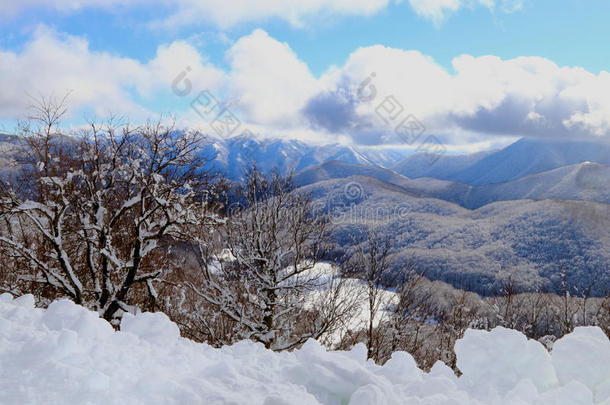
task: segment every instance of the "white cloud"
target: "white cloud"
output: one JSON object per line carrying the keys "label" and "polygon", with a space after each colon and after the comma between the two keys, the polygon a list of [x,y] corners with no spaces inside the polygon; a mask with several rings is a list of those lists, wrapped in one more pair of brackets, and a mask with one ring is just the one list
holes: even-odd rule
{"label": "white cloud", "polygon": [[525,0],[502,0],[501,3],[501,8],[503,12],[507,13],[511,13],[519,11],[523,9],[525,2]]}
{"label": "white cloud", "polygon": [[[304,112],[315,126],[323,124],[327,130],[346,131],[363,143],[378,143],[393,130],[403,117],[413,113],[424,125],[430,134],[459,134],[472,140],[475,134],[481,139],[489,135],[508,136],[571,137],[610,136],[610,73],[593,74],[581,68],[560,67],[546,58],[524,57],[506,60],[493,56],[475,57],[463,54],[453,60],[454,72],[448,72],[430,58],[418,52],[374,46],[356,50],[344,66],[332,69],[322,80],[327,90],[312,99]],[[343,89],[349,89],[354,95],[359,84],[375,75],[369,85],[375,86],[377,97],[372,101],[346,103]],[[388,96],[393,96],[398,103],[394,111],[402,110],[402,114],[395,121],[383,122],[375,111]],[[330,100],[329,95],[341,94]]]}
{"label": "white cloud", "polygon": [[322,88],[310,72],[306,64],[299,59],[287,44],[278,41],[272,38],[263,30],[256,30],[251,34],[240,39],[228,52],[231,69],[228,85],[232,96],[238,100],[237,104],[248,116],[254,122],[264,124],[273,124],[285,126],[293,126],[298,123],[300,111],[308,100]]}
{"label": "white cloud", "polygon": [[68,13],[78,11],[87,8],[96,8],[113,9],[119,6],[125,8],[145,5],[147,7],[161,7],[172,10],[169,16],[161,21],[157,21],[154,25],[171,26],[180,26],[203,22],[212,23],[223,28],[229,28],[242,22],[257,21],[273,18],[285,20],[296,26],[302,25],[304,19],[320,14],[327,15],[346,15],[367,16],[378,12],[386,7],[391,0],[237,0],[225,0],[221,2],[217,0],[67,0],[8,0],[0,2],[0,19],[9,18],[25,10],[42,7]]}
{"label": "white cloud", "polygon": [[[0,2],[0,18],[10,18],[23,11],[29,9],[44,7],[67,13],[74,12],[87,8],[100,8],[111,10],[141,7],[156,8],[169,11],[169,15],[151,23],[153,27],[176,27],[204,22],[211,23],[225,30],[243,22],[258,22],[269,19],[279,19],[284,20],[295,26],[303,26],[307,20],[321,15],[334,16],[338,15],[369,16],[378,13],[392,3],[402,3],[402,0],[225,0],[220,3],[216,0],[22,0]],[[430,20],[439,25],[452,14],[463,8],[485,7],[511,13],[521,9],[525,0],[408,0],[411,7],[419,16]]]}
{"label": "white cloud", "polygon": [[162,23],[166,25],[172,26],[189,24],[203,20],[213,23],[223,28],[228,28],[240,23],[248,21],[259,21],[271,18],[277,18],[285,20],[298,27],[303,24],[303,19],[319,14],[340,15],[357,15],[364,16],[371,15],[383,9],[389,4],[390,0],[261,0],[257,1],[249,0],[224,0],[220,6],[218,0],[179,0],[172,3],[177,5],[177,11]]}
{"label": "white cloud", "polygon": [[156,57],[148,63],[142,63],[133,59],[90,50],[87,41],[81,38],[57,33],[42,25],[34,33],[32,38],[23,48],[22,52],[0,51],[0,118],[15,118],[23,115],[32,97],[45,96],[52,94],[60,96],[71,90],[69,101],[71,109],[90,108],[97,114],[118,113],[127,113],[138,116],[151,113],[135,101],[136,97],[148,98],[161,91],[170,92],[172,80],[187,66],[191,67],[191,80],[202,86],[210,87],[222,81],[223,73],[208,64],[196,50],[186,43],[176,42],[159,48]]}
{"label": "white cloud", "polygon": [[415,13],[422,17],[430,20],[437,26],[441,24],[452,14],[463,8],[485,7],[491,10],[498,10],[505,13],[512,13],[520,10],[523,8],[525,0],[408,0]]}
{"label": "white cloud", "polygon": [[135,103],[131,102],[128,90],[124,86],[138,76],[141,66],[133,60],[113,56],[109,54],[91,52],[86,41],[80,38],[58,34],[45,27],[41,27],[36,30],[31,41],[26,44],[20,53],[0,52],[0,81],[3,90],[0,94],[0,112],[5,117],[20,114],[31,101],[28,95],[34,96],[54,94],[61,95],[68,91],[73,91],[70,101],[75,106],[80,106],[93,103],[98,111],[111,106],[121,110],[133,112],[139,108]]}
{"label": "white cloud", "polygon": [[[173,85],[176,79],[182,72],[186,73],[185,79],[189,81],[192,91],[207,89],[216,89],[222,87],[226,79],[225,73],[211,64],[198,50],[188,43],[183,41],[176,41],[170,44],[158,46],[156,57],[142,67],[142,75],[136,82],[137,88],[141,94],[150,96],[156,92],[166,90]],[[179,89],[184,89],[185,84],[177,83]]]}
{"label": "white cloud", "polygon": [[[169,10],[168,16],[150,23],[154,27],[171,28],[207,22],[224,29],[246,22],[258,22],[270,19],[281,19],[295,26],[303,26],[308,18],[324,15],[339,15],[368,16],[373,15],[384,9],[391,3],[402,3],[403,0],[228,0],[221,1],[215,0],[19,0],[19,1],[0,1],[0,20],[14,17],[24,10],[44,7],[66,13],[71,13],[87,8],[99,8],[110,10],[134,8],[146,6]],[[491,10],[498,10],[509,14],[522,9],[526,0],[408,0],[411,7],[418,15],[440,25],[452,14],[463,8],[485,7]]]}
{"label": "white cloud", "polygon": [[67,13],[74,12],[86,8],[109,8],[119,6],[131,6],[143,0],[16,0],[6,0],[0,2],[0,20],[12,17],[25,10],[43,7]]}
{"label": "white cloud", "polygon": [[442,23],[447,17],[451,13],[456,11],[462,7],[462,0],[409,0],[411,6],[416,13],[422,17],[431,20],[436,24]]}
{"label": "white cloud", "polygon": [[[589,137],[610,136],[610,73],[594,74],[578,67],[562,67],[545,58],[526,57],[504,60],[498,57],[461,55],[453,60],[452,69],[448,70],[421,52],[378,46],[359,48],[352,53],[344,65],[332,67],[320,77],[315,77],[289,46],[269,36],[265,31],[257,30],[239,39],[227,52],[228,68],[224,71],[213,65],[198,50],[187,43],[179,41],[159,47],[154,58],[144,62],[107,53],[92,51],[82,38],[60,34],[41,26],[20,52],[0,51],[0,119],[22,117],[30,100],[27,95],[61,95],[67,90],[73,90],[70,100],[75,110],[86,108],[103,115],[109,112],[127,113],[136,119],[151,113],[148,108],[184,109],[180,114],[193,125],[204,122],[188,109],[189,104],[199,91],[209,89],[220,99],[233,101],[232,108],[246,126],[274,134],[340,138],[351,137],[356,143],[375,144],[386,141],[400,120],[411,114],[425,125],[427,133],[442,136],[452,142],[483,142],[491,138],[518,136],[556,137]],[[376,112],[382,101],[392,95],[402,111],[398,118],[384,123]],[[172,84],[179,74],[188,70],[188,75],[178,83],[191,89],[183,96],[172,93]],[[359,89],[370,95],[373,89],[375,98],[359,96]],[[164,100],[163,108],[158,106],[159,99]]]}

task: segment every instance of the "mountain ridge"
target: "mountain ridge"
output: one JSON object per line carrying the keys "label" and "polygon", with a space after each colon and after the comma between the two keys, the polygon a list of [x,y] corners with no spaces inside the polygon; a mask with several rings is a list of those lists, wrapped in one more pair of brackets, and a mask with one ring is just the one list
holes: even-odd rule
{"label": "mountain ridge", "polygon": [[610,167],[599,163],[587,162],[580,163],[526,176],[518,179],[502,183],[474,186],[459,182],[429,178],[409,178],[389,169],[353,164],[337,161],[329,161],[317,166],[311,167],[296,174],[294,183],[299,187],[325,180],[343,178],[353,175],[369,176],[392,183],[413,194],[425,197],[436,198],[456,203],[466,208],[475,209],[494,202],[511,200],[528,199],[540,200],[549,199],[580,200],[610,203],[610,191],[606,186],[610,181]]}

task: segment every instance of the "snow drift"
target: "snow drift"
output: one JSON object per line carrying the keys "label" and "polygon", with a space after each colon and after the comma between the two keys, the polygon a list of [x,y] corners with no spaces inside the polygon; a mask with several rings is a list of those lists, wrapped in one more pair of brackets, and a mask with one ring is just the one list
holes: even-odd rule
{"label": "snow drift", "polygon": [[456,345],[459,369],[464,373],[459,379],[443,363],[437,363],[430,373],[420,372],[410,354],[398,352],[382,367],[366,361],[366,349],[360,345],[347,352],[328,352],[315,341],[310,341],[298,351],[277,353],[266,350],[259,343],[243,342],[220,350],[179,337],[179,329],[162,313],[147,313],[123,318],[122,332],[116,332],[95,313],[65,300],[55,301],[46,310],[34,308],[34,300],[30,295],[15,299],[3,294],[0,298],[0,404],[121,404],[163,404],[306,405],[457,404],[572,405],[599,404],[610,405],[610,341],[599,328],[579,328],[573,333],[557,341],[550,355],[539,342],[528,340],[518,332],[498,327],[491,332],[470,330]]}

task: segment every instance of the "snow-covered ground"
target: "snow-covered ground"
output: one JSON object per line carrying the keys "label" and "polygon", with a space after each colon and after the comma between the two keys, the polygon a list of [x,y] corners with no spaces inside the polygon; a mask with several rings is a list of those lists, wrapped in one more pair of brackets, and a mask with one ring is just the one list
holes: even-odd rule
{"label": "snow-covered ground", "polygon": [[[367,300],[368,288],[365,282],[359,279],[353,278],[340,278],[339,268],[330,263],[324,262],[318,262],[304,277],[315,278],[320,284],[320,288],[316,291],[309,293],[305,305],[312,306],[321,300],[323,301],[330,288],[337,286],[330,281],[334,279],[336,284],[340,279],[342,283],[339,289],[339,300],[345,301],[351,299],[358,301],[357,309],[353,317],[350,318],[348,322],[334,332],[331,336],[327,336],[327,341],[333,346],[340,343],[343,336],[349,331],[354,331],[366,329],[368,324],[369,318],[368,302]],[[378,309],[374,314],[373,324],[376,328],[384,318],[388,316],[388,311],[392,304],[398,304],[399,300],[399,296],[396,292],[384,289],[377,290],[379,304]]]}
{"label": "snow-covered ground", "polygon": [[125,316],[121,332],[116,332],[96,314],[65,300],[53,302],[47,310],[34,308],[34,299],[29,295],[14,300],[7,294],[0,297],[0,404],[15,405],[161,404],[306,405],[322,404],[343,405],[370,405],[393,404],[421,405],[462,404],[561,405],[610,404],[610,342],[599,328],[581,328],[556,342],[551,355],[537,342],[528,340],[518,332],[500,328],[490,331],[469,331],[456,347],[459,367],[463,374],[459,379],[445,366],[438,363],[429,374],[419,371],[410,355],[397,352],[383,368],[365,360],[366,349],[360,345],[347,352],[328,352],[315,341],[309,341],[302,349],[289,353],[274,353],[257,344],[246,342],[219,349],[180,338],[178,328],[162,313]]}

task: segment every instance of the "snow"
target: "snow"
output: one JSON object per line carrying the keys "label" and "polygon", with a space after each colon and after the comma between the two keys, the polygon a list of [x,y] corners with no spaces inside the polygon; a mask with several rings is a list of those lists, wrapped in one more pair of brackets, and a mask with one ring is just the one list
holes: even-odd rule
{"label": "snow", "polygon": [[[517,331],[499,327],[489,332],[478,330],[468,330],[465,334],[464,338],[456,343],[457,367],[465,374],[462,378],[463,383],[474,389],[478,387],[493,390],[494,392],[483,393],[488,395],[495,393],[505,395],[516,386],[522,380],[527,379],[539,391],[545,391],[557,385],[558,381],[552,362],[551,357],[543,345],[536,341],[527,339],[524,335]],[[493,367],[480,367],[484,363],[493,358]]]}
{"label": "snow", "polygon": [[556,342],[551,355],[537,342],[528,340],[518,332],[501,328],[488,332],[469,330],[456,347],[459,367],[464,375],[458,378],[443,363],[437,363],[429,374],[419,370],[410,354],[398,352],[382,367],[367,360],[365,347],[359,344],[349,351],[328,351],[311,339],[298,351],[277,353],[267,350],[260,344],[244,342],[219,349],[180,338],[177,327],[162,313],[146,313],[124,316],[121,331],[117,333],[95,313],[66,300],[54,301],[47,310],[34,308],[34,300],[30,295],[14,299],[8,294],[0,296],[0,404],[110,404],[130,404],[325,405],[450,405],[528,405],[568,405],[610,404],[610,342],[599,328],[580,328]]}
{"label": "snow", "polygon": [[[597,394],[598,400],[607,399],[610,405],[610,345],[605,334],[599,328],[577,328],[573,333],[557,341],[553,347],[553,363],[557,371],[557,375],[561,383],[566,384],[571,381],[578,381]],[[572,347],[580,347],[579,351],[575,352]]]}
{"label": "snow", "polygon": [[[314,278],[319,281],[320,286],[318,290],[310,293],[307,297],[306,302],[306,306],[312,306],[324,299],[324,295],[332,284],[331,281],[340,277],[340,269],[333,264],[325,262],[318,262],[309,271],[301,276],[306,277]],[[327,340],[332,344],[338,344],[347,331],[354,331],[366,328],[369,320],[369,315],[367,305],[363,300],[356,314],[352,317],[342,327],[337,329]],[[373,318],[373,324],[376,328],[381,322],[388,315],[392,305],[399,303],[399,295],[394,291],[382,289],[378,291],[380,305]],[[366,297],[368,288],[365,281],[354,278],[342,278],[343,285],[339,293],[339,300],[346,300],[350,297]]]}

